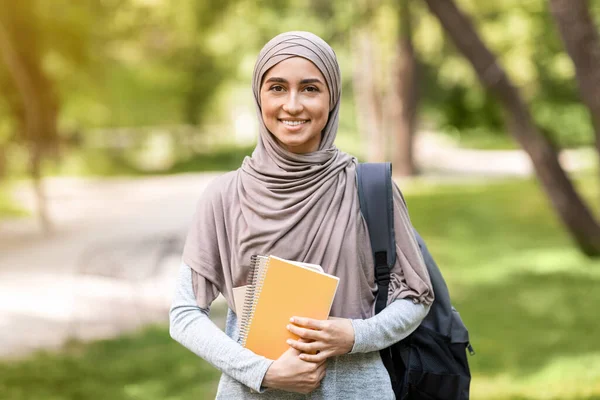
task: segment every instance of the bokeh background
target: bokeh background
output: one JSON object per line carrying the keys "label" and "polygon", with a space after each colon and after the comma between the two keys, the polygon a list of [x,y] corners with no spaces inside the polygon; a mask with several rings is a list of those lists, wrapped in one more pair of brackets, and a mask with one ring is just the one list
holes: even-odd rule
{"label": "bokeh background", "polygon": [[[329,0],[18,0],[0,0],[0,399],[201,399],[214,397],[219,372],[169,338],[167,311],[184,239],[197,200],[207,183],[225,171],[237,168],[256,143],[257,124],[250,84],[255,57],[265,41],[285,30],[309,30],[321,36],[335,48],[342,69],[343,91],[338,147],[365,161],[393,161],[396,180],[406,196],[412,222],[427,242],[448,283],[454,303],[468,327],[477,354],[469,358],[473,374],[472,399],[600,399],[600,246],[598,161],[600,146],[600,0]],[[222,326],[226,306],[219,300],[212,307],[213,319]]]}

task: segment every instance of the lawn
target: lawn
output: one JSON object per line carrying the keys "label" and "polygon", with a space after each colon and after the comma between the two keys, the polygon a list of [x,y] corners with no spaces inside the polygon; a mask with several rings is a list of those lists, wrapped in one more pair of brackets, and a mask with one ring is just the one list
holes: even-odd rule
{"label": "lawn", "polygon": [[[600,353],[598,313],[596,308],[600,303],[600,261],[591,261],[578,252],[549,209],[547,201],[533,181],[510,182],[483,186],[413,188],[407,200],[414,225],[425,237],[449,284],[455,307],[460,311],[469,329],[477,355],[469,358],[474,376],[472,389],[473,399],[600,399]],[[577,182],[589,200],[598,199],[598,191],[592,184],[593,180],[589,178]]]}
{"label": "lawn", "polygon": [[20,207],[18,205],[11,195],[10,186],[9,184],[0,182],[0,220],[4,218],[10,218],[27,216],[28,215],[27,211]]}
{"label": "lawn", "polygon": [[88,400],[103,399],[110,400],[129,399],[159,400],[176,399],[192,399],[196,400],[214,398],[216,390],[215,384],[220,374],[207,363],[200,361],[185,349],[170,339],[167,327],[151,327],[138,334],[125,336],[114,340],[99,341],[89,344],[70,343],[61,354],[40,353],[17,363],[0,365],[0,400]]}
{"label": "lawn", "polygon": [[[454,303],[468,326],[477,355],[469,358],[473,373],[472,398],[493,400],[558,399],[600,400],[600,353],[598,313],[596,308],[600,303],[600,261],[590,261],[577,251],[549,208],[548,203],[533,180],[513,181],[480,185],[438,186],[417,183],[406,187],[405,192],[413,224],[421,232],[442,269],[450,288]],[[39,399],[201,399],[214,397],[218,375],[217,371],[170,339],[167,327],[152,327],[135,335],[88,344],[71,344],[61,353],[40,353],[18,362],[0,364],[0,398],[4,400]],[[589,200],[600,198],[595,176],[577,182]]]}

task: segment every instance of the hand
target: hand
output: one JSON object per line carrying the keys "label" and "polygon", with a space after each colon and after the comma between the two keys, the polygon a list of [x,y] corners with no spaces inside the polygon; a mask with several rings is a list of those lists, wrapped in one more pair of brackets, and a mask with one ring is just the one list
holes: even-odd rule
{"label": "hand", "polygon": [[349,319],[318,320],[307,318],[293,317],[290,321],[294,324],[288,325],[288,330],[302,339],[301,341],[292,340],[288,340],[288,344],[295,349],[303,353],[299,356],[303,360],[315,363],[320,363],[330,357],[349,353],[354,345],[355,336],[352,324]]}
{"label": "hand", "polygon": [[267,371],[263,380],[262,385],[269,388],[273,388],[291,392],[306,394],[310,393],[320,386],[320,382],[325,377],[326,362],[314,363],[301,360],[299,351],[291,347],[278,359],[273,362]]}

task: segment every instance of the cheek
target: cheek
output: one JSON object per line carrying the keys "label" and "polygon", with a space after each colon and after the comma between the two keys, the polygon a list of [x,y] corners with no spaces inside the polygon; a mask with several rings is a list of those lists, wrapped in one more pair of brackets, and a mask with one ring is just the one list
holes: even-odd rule
{"label": "cheek", "polygon": [[263,119],[264,119],[268,118],[271,113],[270,111],[272,107],[271,101],[270,100],[266,93],[261,92],[260,96],[261,104],[261,112]]}
{"label": "cheek", "polygon": [[329,104],[327,103],[325,104],[321,104],[319,108],[320,112],[319,115],[319,119],[324,128],[328,120],[329,114]]}
{"label": "cheek", "polygon": [[262,109],[262,113],[263,119],[271,119],[276,117],[276,108],[273,103],[268,101],[263,103]]}

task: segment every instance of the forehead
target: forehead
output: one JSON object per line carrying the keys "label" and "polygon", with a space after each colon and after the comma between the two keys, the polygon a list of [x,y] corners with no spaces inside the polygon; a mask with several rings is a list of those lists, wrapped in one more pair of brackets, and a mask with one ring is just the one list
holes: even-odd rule
{"label": "forehead", "polygon": [[275,65],[267,71],[263,77],[263,81],[271,77],[276,77],[283,78],[291,82],[297,81],[308,78],[319,78],[324,83],[326,83],[323,75],[317,67],[310,61],[302,57],[293,57],[282,61]]}

